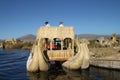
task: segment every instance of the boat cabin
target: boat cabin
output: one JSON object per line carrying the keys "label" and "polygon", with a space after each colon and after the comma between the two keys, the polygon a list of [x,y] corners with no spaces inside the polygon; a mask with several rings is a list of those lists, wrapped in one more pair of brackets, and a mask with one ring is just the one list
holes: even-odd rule
{"label": "boat cabin", "polygon": [[[68,59],[73,56],[74,56],[74,27],[72,26],[42,26],[38,29],[37,34],[36,40],[37,38],[37,40],[44,39],[44,43],[43,47],[47,50],[47,54],[50,61],[63,61]],[[40,44],[39,42],[38,45]]]}

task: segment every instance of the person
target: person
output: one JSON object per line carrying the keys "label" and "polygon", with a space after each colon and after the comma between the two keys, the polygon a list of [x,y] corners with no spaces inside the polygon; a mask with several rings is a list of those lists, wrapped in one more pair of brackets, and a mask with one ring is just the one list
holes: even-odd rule
{"label": "person", "polygon": [[59,27],[63,27],[63,22],[60,22],[59,25]]}
{"label": "person", "polygon": [[46,26],[46,27],[50,27],[50,25],[48,21],[45,22]]}

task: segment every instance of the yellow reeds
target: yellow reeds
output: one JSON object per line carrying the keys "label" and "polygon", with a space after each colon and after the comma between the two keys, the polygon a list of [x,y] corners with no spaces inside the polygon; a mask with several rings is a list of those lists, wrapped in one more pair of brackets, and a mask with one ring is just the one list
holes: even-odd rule
{"label": "yellow reeds", "polygon": [[[34,45],[31,53],[30,54],[30,55],[27,62],[27,70],[31,72],[35,72],[38,71],[38,56],[37,47],[38,46]],[[31,58],[30,59],[30,57],[31,57]]]}
{"label": "yellow reeds", "polygon": [[43,39],[39,40],[41,41],[38,40],[33,46],[33,48],[28,59],[27,64],[27,70],[31,72],[35,72],[39,70],[42,71],[47,71],[49,69],[49,65],[48,64],[45,60],[43,53],[43,49],[44,51],[43,46]]}
{"label": "yellow reeds", "polygon": [[81,43],[81,45],[77,39],[76,42],[75,40],[77,47],[78,45],[78,53],[73,57],[69,59],[67,60],[69,61],[64,62],[62,65],[67,68],[70,69],[79,69],[80,67],[85,68],[87,68],[89,65],[89,51],[86,43]]}

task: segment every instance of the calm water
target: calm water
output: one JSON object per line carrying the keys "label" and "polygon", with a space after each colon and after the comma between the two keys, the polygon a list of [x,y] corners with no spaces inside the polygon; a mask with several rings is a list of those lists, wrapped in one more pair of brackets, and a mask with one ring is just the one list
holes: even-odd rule
{"label": "calm water", "polygon": [[65,69],[55,69],[55,68],[47,72],[32,73],[28,73],[26,70],[26,62],[29,54],[29,50],[0,50],[0,80],[120,80],[120,71],[116,70],[111,70],[103,69],[99,68],[91,67],[87,70],[82,70],[72,71]]}

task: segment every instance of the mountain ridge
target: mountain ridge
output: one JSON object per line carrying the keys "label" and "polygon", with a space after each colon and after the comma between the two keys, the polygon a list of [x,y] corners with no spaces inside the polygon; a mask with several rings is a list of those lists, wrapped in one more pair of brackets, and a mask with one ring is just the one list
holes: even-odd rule
{"label": "mountain ridge", "polygon": [[16,39],[23,41],[35,41],[36,40],[36,36],[32,34],[28,34],[24,35]]}
{"label": "mountain ridge", "polygon": [[[93,40],[98,39],[102,37],[107,38],[111,38],[111,35],[105,35],[91,34],[75,34],[75,38],[80,39],[84,39]],[[36,36],[32,34],[27,34],[25,35],[24,35],[16,39],[18,39],[24,41],[35,41],[36,40]],[[120,34],[117,34],[117,38],[120,39]]]}
{"label": "mountain ridge", "polygon": [[[102,37],[107,38],[111,38],[113,36],[111,35],[105,35],[93,34],[77,34],[76,33],[75,38],[81,39],[85,39],[92,40],[98,39]],[[120,38],[120,34],[118,34],[116,35],[119,40]]]}

